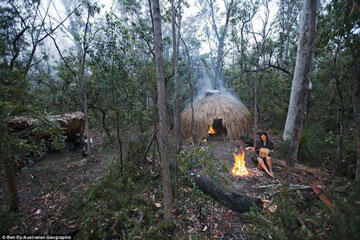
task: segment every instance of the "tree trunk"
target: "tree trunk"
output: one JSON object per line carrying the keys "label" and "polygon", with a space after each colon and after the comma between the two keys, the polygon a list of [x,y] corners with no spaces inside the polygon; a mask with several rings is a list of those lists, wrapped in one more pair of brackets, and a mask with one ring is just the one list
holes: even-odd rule
{"label": "tree trunk", "polygon": [[191,130],[192,138],[192,142],[193,144],[197,144],[197,140],[196,135],[194,129],[195,119],[194,115],[194,111],[193,102],[194,102],[193,97],[194,99],[193,83],[191,77],[191,62],[189,53],[186,42],[184,40],[181,36],[179,31],[179,36],[184,46],[186,55],[187,57],[187,81],[190,87],[190,102],[192,117]]}
{"label": "tree trunk", "polygon": [[86,63],[87,47],[87,37],[89,24],[90,14],[90,6],[88,6],[88,12],[87,19],[84,31],[83,44],[83,49],[82,55],[80,61],[80,81],[81,89],[83,97],[83,110],[85,122],[85,133],[87,137],[87,145],[88,153],[90,156],[91,152],[90,134],[89,130],[88,111],[88,110],[87,89],[86,91],[85,84],[85,69]]}
{"label": "tree trunk", "polygon": [[355,73],[352,77],[352,98],[353,108],[354,118],[356,126],[356,130],[357,152],[357,156],[356,171],[355,180],[360,180],[360,81],[359,77],[360,71],[360,65],[359,61],[360,57],[360,52],[358,48],[354,53],[354,55],[355,55],[353,59],[358,59],[356,60],[354,65],[355,69],[354,68],[356,75]]}
{"label": "tree trunk", "polygon": [[85,124],[84,125],[85,134],[87,137],[87,145],[88,153],[90,156],[91,152],[91,148],[89,131],[88,114],[88,108],[87,95],[85,87],[85,59],[86,53],[84,53],[80,64],[80,82],[82,94],[83,102],[83,109]]}
{"label": "tree trunk", "polygon": [[19,200],[17,190],[15,173],[9,158],[6,155],[4,158],[3,156],[3,161],[4,169],[7,180],[9,195],[9,210],[13,212],[15,212],[19,210]]}
{"label": "tree trunk", "polygon": [[[1,153],[0,164],[2,160],[7,183],[9,196],[9,210],[13,212],[15,212],[19,210],[19,201],[17,189],[16,179],[15,172],[12,165],[11,158],[13,152],[11,148],[11,145],[9,141],[1,141],[0,144],[0,151]],[[4,128],[2,128],[3,132],[3,137],[2,139],[8,140],[11,136],[7,135],[9,134],[8,125],[4,123]]]}
{"label": "tree trunk", "polygon": [[[190,97],[191,111],[192,117],[191,130],[192,138],[192,142],[195,146],[197,144],[197,140],[196,135],[194,129],[195,121],[194,112],[194,108],[193,104],[194,102],[193,97],[194,99],[193,95],[194,93],[193,89],[193,85],[194,84],[190,83],[190,95],[191,93]],[[187,70],[190,71],[190,70],[191,69]],[[189,81],[191,81],[190,79]]]}
{"label": "tree trunk", "polygon": [[170,172],[169,156],[168,141],[168,131],[166,111],[166,97],[164,73],[163,64],[162,54],[163,48],[162,43],[161,22],[161,18],[159,0],[152,0],[153,19],[154,27],[154,41],[155,53],[156,67],[157,83],[158,103],[159,121],[160,119],[159,130],[159,141],[162,165],[162,179],[163,183],[164,203],[164,210],[165,220],[172,221],[172,198]]}
{"label": "tree trunk", "polygon": [[108,127],[107,129],[106,122],[106,113],[105,111],[101,111],[102,115],[102,124],[104,129],[107,136],[110,137],[110,131]]}
{"label": "tree trunk", "polygon": [[[176,153],[180,153],[182,143],[181,128],[180,106],[178,92],[178,62],[179,42],[179,38],[176,34],[176,20],[175,16],[176,12],[175,7],[175,3],[174,5],[175,0],[172,0],[171,3],[172,28],[172,32],[173,52],[173,67],[174,77],[173,75],[174,83],[174,126],[175,130],[176,148],[175,146]],[[178,27],[178,31],[180,31],[180,23],[179,21]]]}
{"label": "tree trunk", "polygon": [[333,74],[335,79],[336,85],[336,92],[338,96],[338,116],[339,136],[340,138],[338,143],[336,157],[335,163],[332,171],[332,175],[331,180],[335,177],[337,171],[340,164],[341,159],[342,155],[343,147],[344,132],[343,121],[345,116],[345,112],[343,96],[341,89],[339,78],[337,71],[337,51],[334,60],[335,69]]}
{"label": "tree trunk", "polygon": [[296,61],[295,72],[293,77],[291,93],[286,122],[284,129],[283,136],[283,140],[290,140],[295,128],[299,128],[295,124],[299,112],[299,108],[306,109],[300,104],[303,104],[305,96],[308,90],[310,70],[313,54],[315,37],[316,15],[317,5],[319,5],[318,0],[315,1],[305,0],[303,4],[303,8],[301,13],[300,28],[299,34],[297,56]]}
{"label": "tree trunk", "polygon": [[116,111],[116,118],[117,134],[117,138],[119,146],[119,150],[120,166],[120,170],[122,174],[123,171],[123,162],[122,145],[122,141],[120,135],[120,120],[119,113],[120,112]]}
{"label": "tree trunk", "polygon": [[257,125],[258,116],[257,105],[257,80],[255,76],[254,83],[253,93],[254,95],[254,127],[253,134],[254,144],[254,148],[256,145]]}
{"label": "tree trunk", "polygon": [[218,42],[217,54],[215,70],[214,89],[219,89],[220,87],[220,81],[222,81],[222,74],[223,60],[224,54],[225,40],[231,15],[232,15],[233,11],[233,10],[236,5],[233,0],[230,1],[229,5],[226,9],[226,15],[224,27],[220,28],[220,33],[219,31],[215,21],[215,18],[214,1],[212,0],[209,3],[211,18],[213,29],[216,35]]}
{"label": "tree trunk", "polygon": [[290,138],[291,142],[290,152],[288,161],[287,172],[288,175],[287,180],[288,185],[291,181],[291,169],[295,164],[297,160],[300,140],[300,135],[302,130],[309,90],[308,88],[314,48],[315,38],[316,17],[317,5],[317,1],[305,0],[303,5],[300,28],[297,57],[296,62],[295,71],[292,83],[292,87],[288,112],[283,138],[286,140]]}
{"label": "tree trunk", "polygon": [[229,190],[225,190],[225,188],[221,186],[217,185],[212,181],[209,178],[198,175],[191,173],[191,176],[195,183],[205,194],[209,195],[224,206],[228,207],[233,210],[241,213],[249,211],[252,207],[257,206],[259,207],[263,205],[261,199],[252,197]]}

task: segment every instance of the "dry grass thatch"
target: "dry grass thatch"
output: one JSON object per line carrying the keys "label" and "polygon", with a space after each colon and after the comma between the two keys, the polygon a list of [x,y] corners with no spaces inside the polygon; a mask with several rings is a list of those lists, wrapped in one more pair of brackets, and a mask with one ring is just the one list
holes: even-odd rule
{"label": "dry grass thatch", "polygon": [[[231,96],[220,94],[207,94],[205,97],[194,102],[194,116],[195,120],[194,125],[194,131],[197,139],[204,139],[208,137],[208,127],[213,124],[214,119],[222,119],[222,123],[227,131],[227,137],[231,140],[238,140],[240,136],[249,133],[250,129],[250,111],[245,107],[241,101]],[[184,139],[187,139],[191,137],[192,113],[190,105],[185,108],[181,114],[182,128],[182,134]]]}
{"label": "dry grass thatch", "polygon": [[[79,112],[68,113],[57,115],[50,116],[49,119],[51,121],[57,122],[64,128],[66,135],[73,134],[76,132],[82,131],[84,122],[84,115],[82,112],[78,111]],[[32,118],[28,117],[18,116],[12,119],[7,121],[9,124],[10,128],[11,128],[16,131],[21,131],[25,129],[31,129],[37,121],[37,119]]]}

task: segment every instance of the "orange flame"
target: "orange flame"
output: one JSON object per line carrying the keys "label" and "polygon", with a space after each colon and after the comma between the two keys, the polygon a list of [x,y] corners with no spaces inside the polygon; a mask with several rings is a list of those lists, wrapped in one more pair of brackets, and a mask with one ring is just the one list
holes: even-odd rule
{"label": "orange flame", "polygon": [[212,127],[211,125],[208,130],[208,133],[211,134],[216,134],[216,132]]}
{"label": "orange flame", "polygon": [[[239,153],[234,153],[233,153],[235,160],[234,166],[232,170],[232,174],[235,176],[249,176],[249,173],[245,165],[245,151],[239,151]],[[235,152],[237,151],[237,148],[235,148]]]}

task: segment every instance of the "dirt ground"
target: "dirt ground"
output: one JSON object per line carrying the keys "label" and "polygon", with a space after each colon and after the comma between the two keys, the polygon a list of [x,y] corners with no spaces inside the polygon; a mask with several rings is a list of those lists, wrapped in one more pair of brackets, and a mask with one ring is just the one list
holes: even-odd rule
{"label": "dirt ground", "polygon": [[[79,230],[74,219],[64,219],[64,211],[72,200],[82,198],[87,190],[104,176],[111,157],[103,153],[96,152],[93,156],[85,158],[81,157],[81,150],[73,151],[64,150],[59,153],[50,154],[39,161],[31,168],[26,167],[17,172],[17,179],[21,210],[25,213],[25,219],[23,223],[12,228],[9,232],[20,234],[74,234]],[[184,208],[175,214],[179,220],[185,218],[186,225],[180,227],[189,234],[195,236],[203,236],[211,232],[211,239],[247,239],[242,237],[242,230],[249,226],[245,219],[227,208],[215,202],[211,208],[207,207],[201,202],[183,202]],[[241,178],[233,177],[229,172],[227,176],[232,182],[233,191],[270,201],[279,188],[269,187],[280,185],[282,168],[273,164],[274,179],[261,171],[256,175]],[[234,160],[233,152],[237,142],[231,142],[216,138],[216,141],[205,142],[201,145],[214,153],[219,159],[223,159],[230,170],[233,166]],[[297,185],[306,184],[310,181],[321,184],[320,180],[313,176],[295,173],[294,178]],[[256,171],[257,165],[250,160],[252,152],[246,151],[246,168]],[[191,199],[192,189],[182,185],[179,189],[184,199]],[[0,177],[0,203],[4,196],[5,177]]]}
{"label": "dirt ground", "polygon": [[[247,218],[214,201],[212,206],[206,206],[200,202],[190,203],[185,211],[187,218],[187,232],[195,237],[202,236],[206,239],[253,239],[245,234],[249,229],[256,228]],[[269,176],[263,171],[249,177],[234,177],[230,172],[224,175],[231,181],[230,186],[231,190],[243,194],[264,200],[264,205],[266,211],[272,212],[276,211],[277,206],[272,203],[273,197],[280,192],[283,168],[273,164],[274,179]],[[233,142],[225,141],[220,138],[200,143],[204,148],[214,152],[216,157],[224,160],[229,169],[233,169],[234,159],[233,153],[236,147],[241,142]],[[302,173],[293,173],[293,184],[294,188],[304,188],[299,195],[304,194],[308,197],[317,198],[316,194],[311,188],[307,186],[311,181],[319,185],[323,185],[322,179],[318,176]],[[251,159],[253,152],[247,150],[245,156],[246,166],[248,169],[256,172],[257,166]],[[191,189],[181,189],[184,195],[184,200],[192,194]],[[207,207],[208,212],[204,212]]]}
{"label": "dirt ground", "polygon": [[[18,186],[18,193],[20,200],[21,211],[25,212],[25,221],[20,225],[14,226],[10,231],[11,233],[22,234],[70,234],[77,230],[77,226],[74,225],[72,219],[64,219],[63,214],[66,207],[72,200],[83,196],[87,189],[99,180],[103,176],[106,171],[104,171],[109,162],[108,157],[95,151],[93,155],[86,158],[82,157],[80,149],[72,151],[65,149],[60,152],[47,155],[37,162],[31,168],[25,167],[18,171],[16,178]],[[3,177],[1,180],[2,191],[0,194],[4,196],[3,186],[7,186]]]}

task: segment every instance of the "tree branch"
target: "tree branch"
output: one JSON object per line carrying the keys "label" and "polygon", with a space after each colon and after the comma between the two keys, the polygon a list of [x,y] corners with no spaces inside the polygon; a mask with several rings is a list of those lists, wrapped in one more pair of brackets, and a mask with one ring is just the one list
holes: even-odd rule
{"label": "tree branch", "polygon": [[59,55],[63,61],[66,67],[66,69],[67,67],[69,71],[76,77],[76,74],[71,68],[68,64],[64,57],[63,56],[59,48],[59,47],[56,42],[55,38],[51,35],[49,35],[51,39],[52,39],[55,46],[59,54]]}

